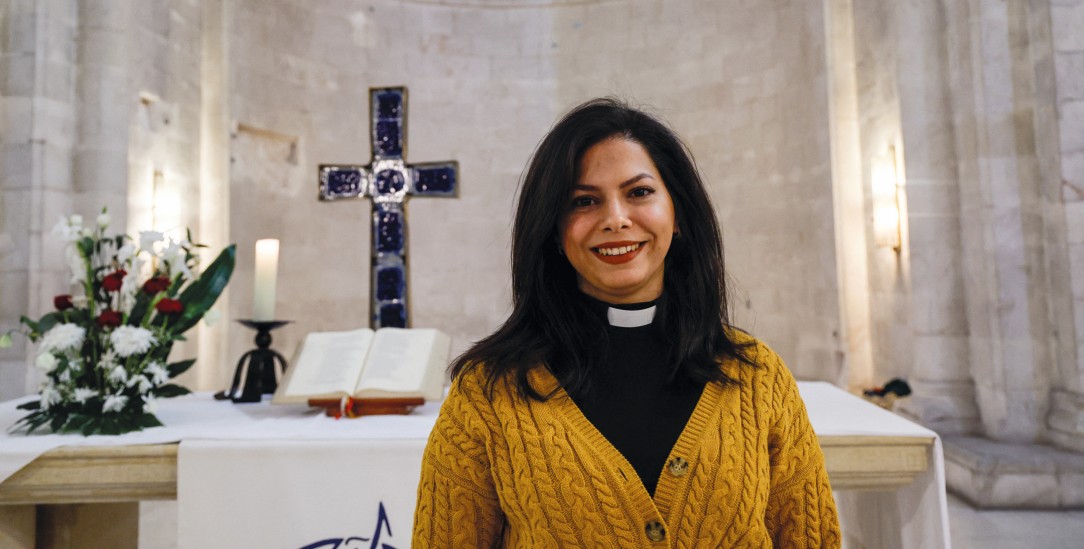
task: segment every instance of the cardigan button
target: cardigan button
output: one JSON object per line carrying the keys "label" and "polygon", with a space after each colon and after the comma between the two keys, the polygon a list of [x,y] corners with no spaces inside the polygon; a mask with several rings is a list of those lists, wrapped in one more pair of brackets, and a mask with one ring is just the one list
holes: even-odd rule
{"label": "cardigan button", "polygon": [[662,523],[655,521],[645,524],[645,530],[648,537],[651,541],[656,542],[663,541],[666,536],[666,530]]}
{"label": "cardigan button", "polygon": [[682,477],[688,472],[689,464],[684,458],[676,457],[671,459],[668,465],[668,470],[670,474],[676,477]]}

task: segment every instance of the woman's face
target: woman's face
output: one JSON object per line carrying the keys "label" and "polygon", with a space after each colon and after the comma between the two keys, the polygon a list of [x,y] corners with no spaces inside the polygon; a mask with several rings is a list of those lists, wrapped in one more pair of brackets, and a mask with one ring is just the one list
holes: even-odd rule
{"label": "woman's face", "polygon": [[565,255],[577,273],[580,290],[593,297],[611,303],[633,303],[654,300],[662,294],[665,257],[670,247],[675,229],[675,211],[670,195],[650,156],[638,142],[614,136],[587,149],[580,162],[580,174],[560,229],[561,245]]}

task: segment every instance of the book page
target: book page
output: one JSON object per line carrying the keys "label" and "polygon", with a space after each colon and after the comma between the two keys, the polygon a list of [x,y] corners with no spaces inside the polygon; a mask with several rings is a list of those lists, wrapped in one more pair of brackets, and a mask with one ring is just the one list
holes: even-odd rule
{"label": "book page", "polygon": [[373,331],[368,328],[344,332],[321,332],[309,334],[305,339],[301,354],[296,363],[288,368],[292,372],[284,382],[285,387],[282,393],[283,400],[295,400],[302,398],[332,397],[350,394],[357,383],[365,364],[367,355],[373,339]]}
{"label": "book page", "polygon": [[429,400],[440,400],[443,370],[446,365],[450,344],[448,336],[434,329],[407,329],[385,328],[378,331],[374,338],[365,369],[360,378],[356,395],[366,398],[401,396],[421,396]]}

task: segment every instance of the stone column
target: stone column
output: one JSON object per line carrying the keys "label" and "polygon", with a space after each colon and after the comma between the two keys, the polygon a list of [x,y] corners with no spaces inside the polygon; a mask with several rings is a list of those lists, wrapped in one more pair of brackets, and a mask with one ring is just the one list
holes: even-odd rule
{"label": "stone column", "polygon": [[953,125],[958,164],[966,305],[970,334],[971,372],[975,382],[984,431],[989,438],[1009,442],[1032,442],[1041,437],[1049,399],[1052,357],[1048,298],[1050,290],[1043,258],[1043,227],[1039,173],[1036,160],[1035,123],[1035,75],[1030,52],[1025,1],[945,0],[941,4],[946,14],[947,55],[950,65]]}
{"label": "stone column", "polygon": [[869,272],[865,223],[866,211],[864,202],[857,89],[855,69],[854,17],[853,0],[824,0],[831,139],[833,208],[842,335],[846,350],[846,380],[841,380],[851,388],[872,387],[874,382],[871,335]]}
{"label": "stone column", "polygon": [[[230,201],[229,178],[230,125],[228,106],[229,73],[228,52],[229,7],[226,0],[202,0],[202,23],[200,169],[199,239],[212,250],[220,250],[230,243]],[[217,309],[224,314],[215,327],[200,323],[198,330],[198,359],[196,363],[195,384],[198,389],[209,390],[228,386],[232,365],[228,357],[228,319],[229,287],[220,297]]]}
{"label": "stone column", "polygon": [[[0,330],[16,328],[20,315],[38,316],[52,309],[52,296],[66,287],[68,276],[61,245],[48,234],[59,216],[71,212],[71,139],[74,114],[73,78],[75,66],[73,50],[75,11],[67,2],[6,2],[0,13],[0,73]],[[29,349],[24,338],[16,337],[14,348],[0,350],[0,401],[36,390],[37,378],[27,369]]]}
{"label": "stone column", "polygon": [[974,387],[969,375],[968,320],[965,315],[957,175],[943,37],[943,17],[938,5],[924,0],[907,0],[896,3],[897,79],[905,182],[907,239],[903,253],[909,253],[911,326],[913,336],[912,397],[901,401],[900,409],[941,433],[970,433],[978,430],[978,410],[975,404]]}
{"label": "stone column", "polygon": [[111,229],[118,232],[126,230],[128,202],[128,141],[130,113],[134,110],[135,95],[129,89],[129,37],[131,0],[78,0],[79,21],[76,45],[79,66],[76,81],[78,116],[72,166],[75,202],[84,215],[95,216],[104,205],[113,219]]}
{"label": "stone column", "polygon": [[1046,262],[1051,283],[1050,302],[1056,337],[1055,345],[1056,369],[1047,425],[1049,439],[1058,445],[1084,452],[1084,282],[1084,76],[1084,34],[1079,29],[1084,17],[1084,0],[1056,0],[1052,2],[1032,2],[1029,11],[1033,40],[1042,40],[1042,44],[1033,44],[1032,51],[1038,74],[1039,105],[1036,134],[1043,185],[1043,218],[1046,224]]}

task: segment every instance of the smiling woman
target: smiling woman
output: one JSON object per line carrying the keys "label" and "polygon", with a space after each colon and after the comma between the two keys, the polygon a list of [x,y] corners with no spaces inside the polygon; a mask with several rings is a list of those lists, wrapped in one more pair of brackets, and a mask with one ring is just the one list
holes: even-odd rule
{"label": "smiling woman", "polygon": [[575,108],[553,127],[533,155],[521,185],[513,233],[513,312],[502,327],[460,356],[452,366],[453,383],[425,452],[415,517],[413,547],[840,547],[839,526],[821,452],[790,372],[770,348],[729,324],[721,237],[715,214],[692,157],[676,135],[658,120],[617,100],[597,99]]}

